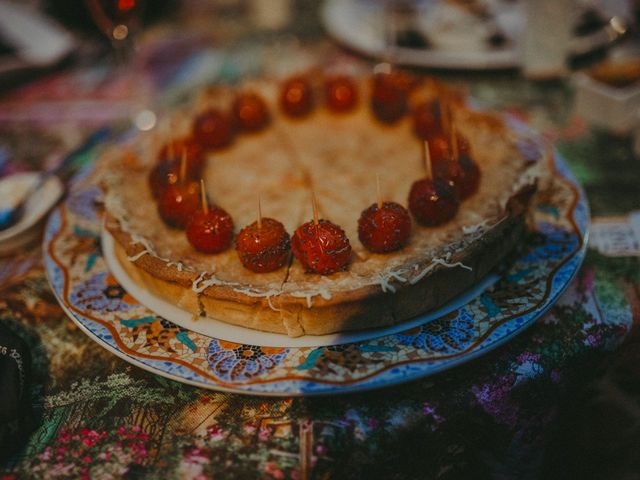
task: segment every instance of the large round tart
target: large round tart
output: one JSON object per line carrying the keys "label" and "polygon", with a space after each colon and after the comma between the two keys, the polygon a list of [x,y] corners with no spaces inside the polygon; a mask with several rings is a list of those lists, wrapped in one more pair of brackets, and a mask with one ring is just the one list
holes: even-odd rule
{"label": "large round tart", "polygon": [[[100,165],[104,188],[105,226],[114,237],[116,256],[129,275],[140,285],[206,321],[207,317],[250,328],[293,336],[316,335],[394,325],[436,308],[473,285],[504,259],[522,241],[527,231],[527,211],[540,174],[544,149],[536,137],[512,128],[498,115],[473,111],[460,102],[454,102],[453,113],[458,131],[469,141],[474,159],[482,170],[478,191],[462,203],[456,217],[442,226],[429,228],[414,224],[407,246],[390,254],[372,254],[358,241],[358,219],[362,211],[376,201],[376,173],[380,178],[382,198],[405,205],[412,183],[426,174],[409,115],[390,126],[376,120],[368,107],[369,82],[360,82],[360,106],[347,113],[334,114],[320,104],[306,117],[294,120],[279,112],[277,82],[251,85],[266,101],[272,118],[268,127],[257,133],[238,135],[230,147],[209,152],[203,176],[209,197],[233,216],[236,230],[257,220],[257,197],[259,193],[263,215],[282,221],[289,234],[312,217],[312,191],[317,199],[320,216],[344,228],[353,250],[347,270],[329,275],[309,274],[296,259],[272,273],[253,273],[243,267],[234,248],[215,255],[200,254],[189,244],[183,231],[172,229],[160,219],[147,179],[162,144],[155,135],[138,139],[129,147],[105,153]],[[207,94],[206,101],[226,110],[234,99],[233,90],[221,88]],[[188,134],[195,109],[202,108],[200,101],[191,113],[180,113],[172,123],[172,135]],[[443,86],[428,81],[414,90],[412,102],[441,94]]]}

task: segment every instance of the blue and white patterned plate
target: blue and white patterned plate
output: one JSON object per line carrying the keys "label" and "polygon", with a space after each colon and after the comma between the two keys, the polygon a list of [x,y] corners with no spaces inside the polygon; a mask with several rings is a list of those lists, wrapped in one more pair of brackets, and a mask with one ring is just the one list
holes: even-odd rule
{"label": "blue and white patterned plate", "polygon": [[66,202],[52,214],[47,224],[44,241],[44,261],[51,286],[63,308],[80,328],[99,344],[131,363],[160,375],[205,388],[249,394],[289,396],[345,393],[388,386],[424,377],[470,360],[500,345],[522,331],[548,310],[573,278],[585,255],[589,214],[584,194],[557,153],[554,162],[555,181],[534,206],[535,229],[523,253],[496,282],[474,298],[467,298],[445,314],[406,329],[356,342],[321,346],[282,346],[270,347],[233,342],[183,328],[160,316],[138,302],[117,282],[107,267],[101,248],[101,220],[95,206],[99,191],[89,170],[77,179]]}

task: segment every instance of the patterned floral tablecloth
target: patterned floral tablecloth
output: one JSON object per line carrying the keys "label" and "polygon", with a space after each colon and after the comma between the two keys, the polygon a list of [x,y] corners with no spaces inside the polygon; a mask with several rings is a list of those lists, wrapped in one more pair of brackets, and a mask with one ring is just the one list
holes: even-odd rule
{"label": "patterned floral tablecloth", "polygon": [[[640,258],[629,253],[612,256],[591,248],[578,275],[556,305],[530,329],[496,351],[445,373],[390,389],[336,397],[275,399],[218,393],[176,383],[134,367],[101,348],[75,327],[58,306],[44,275],[40,248],[32,247],[0,261],[0,325],[26,342],[32,358],[31,405],[25,405],[26,417],[0,425],[9,435],[0,435],[0,479],[47,478],[509,478],[565,477],[616,478],[626,472],[638,472],[639,416],[640,345],[633,328],[640,317]],[[533,85],[508,72],[466,77],[465,81],[480,103],[510,110],[551,137],[585,187],[595,217],[624,215],[639,207],[640,161],[632,157],[630,141],[594,131],[569,115],[571,95],[565,84]],[[37,124],[36,134],[51,140],[70,138],[48,124]],[[7,145],[17,130],[4,129],[0,139]],[[99,146],[86,155],[85,162],[98,152]]]}

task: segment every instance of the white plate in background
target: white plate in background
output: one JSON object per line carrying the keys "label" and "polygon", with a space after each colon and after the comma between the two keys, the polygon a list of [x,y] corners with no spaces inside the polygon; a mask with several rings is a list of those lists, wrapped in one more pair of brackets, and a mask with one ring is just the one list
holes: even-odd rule
{"label": "white plate in background", "polygon": [[[433,48],[419,48],[397,47],[393,50],[393,61],[399,64],[428,67],[462,69],[501,69],[518,67],[521,62],[518,33],[521,29],[522,19],[518,5],[514,5],[509,12],[494,11],[494,18],[510,41],[502,48],[491,48],[483,38],[472,38],[473,32],[463,41],[457,44],[442,38],[440,42],[432,40]],[[328,33],[343,45],[370,56],[382,58],[387,54],[385,35],[384,2],[380,0],[376,1],[356,0],[326,0],[322,7],[321,16],[323,24]],[[415,2],[419,15],[415,22],[424,35],[429,33],[424,30],[429,28],[429,9],[436,14],[441,11],[443,2],[436,0]],[[475,44],[478,48],[468,48]],[[507,3],[496,1],[490,3]]]}

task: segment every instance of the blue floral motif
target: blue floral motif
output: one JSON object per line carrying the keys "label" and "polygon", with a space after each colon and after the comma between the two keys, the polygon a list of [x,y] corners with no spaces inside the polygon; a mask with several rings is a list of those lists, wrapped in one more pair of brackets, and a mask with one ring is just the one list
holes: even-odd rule
{"label": "blue floral motif", "polygon": [[531,242],[532,249],[525,255],[519,259],[519,262],[528,262],[535,263],[541,260],[546,261],[558,259],[566,256],[571,252],[578,248],[578,238],[560,226],[545,222],[541,222],[537,224],[538,235],[539,239],[533,238]]}
{"label": "blue floral motif", "polygon": [[74,192],[68,199],[66,204],[68,208],[72,213],[81,217],[89,221],[96,222],[98,221],[95,205],[95,203],[101,194],[101,189],[97,186],[92,186],[92,187]]}
{"label": "blue floral motif", "polygon": [[71,304],[79,308],[103,312],[127,311],[135,307],[136,303],[128,295],[124,288],[117,283],[108,273],[103,271],[93,276],[88,280],[80,284],[71,292],[70,299]]}
{"label": "blue floral motif", "polygon": [[476,336],[476,332],[473,318],[464,308],[434,320],[416,329],[413,329],[396,335],[397,340],[403,345],[410,346],[432,352],[449,354],[459,352],[465,349]]}
{"label": "blue floral motif", "polygon": [[212,372],[219,378],[225,381],[242,382],[261,375],[275,367],[283,361],[289,353],[289,349],[238,344],[215,339],[210,342],[208,350],[208,361]]}
{"label": "blue floral motif", "polygon": [[486,310],[488,318],[493,318],[500,314],[501,310],[494,302],[490,296],[485,292],[479,297],[481,303]]}
{"label": "blue floral motif", "polygon": [[97,259],[101,254],[101,249],[100,236],[94,231],[81,228],[77,225],[74,225],[73,232],[77,239],[76,253],[85,253],[87,256],[84,272],[89,272],[93,267]]}
{"label": "blue floral motif", "polygon": [[525,159],[532,162],[536,161],[540,158],[541,148],[540,143],[530,138],[525,138],[517,142],[516,146]]}

